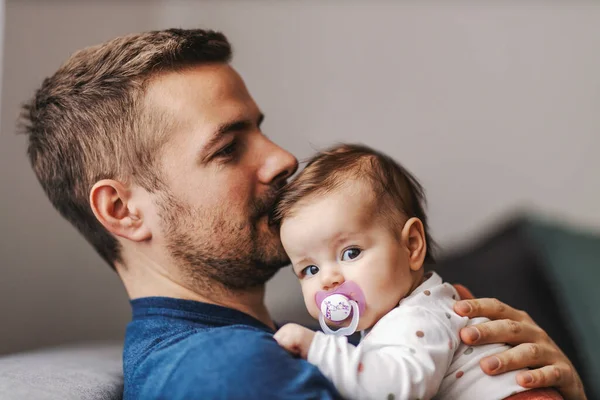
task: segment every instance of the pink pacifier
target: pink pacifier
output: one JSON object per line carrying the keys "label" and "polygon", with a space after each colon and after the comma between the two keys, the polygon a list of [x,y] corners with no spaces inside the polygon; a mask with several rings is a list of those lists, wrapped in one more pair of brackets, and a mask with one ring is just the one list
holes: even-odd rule
{"label": "pink pacifier", "polygon": [[[339,336],[343,335],[347,336],[352,334],[356,331],[360,317],[360,313],[364,311],[365,305],[364,295],[357,284],[351,281],[347,281],[330,291],[320,291],[316,294],[315,298],[317,305],[320,309],[319,318],[319,322],[322,329],[325,333]],[[325,319],[337,324],[341,323],[352,316],[351,323],[347,326],[334,331],[327,326]]]}

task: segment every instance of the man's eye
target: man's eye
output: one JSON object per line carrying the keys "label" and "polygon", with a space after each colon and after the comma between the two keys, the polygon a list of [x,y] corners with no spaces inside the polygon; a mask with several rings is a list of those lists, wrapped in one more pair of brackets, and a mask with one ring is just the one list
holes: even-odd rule
{"label": "man's eye", "polygon": [[352,260],[356,258],[361,254],[361,250],[358,248],[349,248],[344,251],[342,255],[342,261],[348,261]]}
{"label": "man's eye", "polygon": [[312,276],[316,275],[319,271],[319,268],[315,265],[311,265],[306,267],[301,271],[302,275],[307,276]]}
{"label": "man's eye", "polygon": [[229,157],[234,154],[237,148],[237,141],[233,141],[226,146],[216,153],[216,157]]}

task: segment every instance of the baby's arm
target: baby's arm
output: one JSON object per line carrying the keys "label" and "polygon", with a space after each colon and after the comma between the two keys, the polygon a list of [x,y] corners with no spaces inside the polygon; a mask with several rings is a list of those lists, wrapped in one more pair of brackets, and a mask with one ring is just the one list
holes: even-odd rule
{"label": "baby's arm", "polygon": [[[427,310],[412,307],[404,309],[395,309],[379,321],[369,335],[356,347],[347,342],[347,338],[328,335],[318,332],[303,333],[299,330],[293,334],[279,335],[291,338],[284,347],[299,355],[307,354],[308,361],[318,366],[325,376],[329,378],[345,398],[393,398],[401,399],[408,398],[432,398],[437,391],[453,355],[453,350],[458,344],[458,333],[452,333],[439,317]],[[309,349],[304,348],[310,340]]]}

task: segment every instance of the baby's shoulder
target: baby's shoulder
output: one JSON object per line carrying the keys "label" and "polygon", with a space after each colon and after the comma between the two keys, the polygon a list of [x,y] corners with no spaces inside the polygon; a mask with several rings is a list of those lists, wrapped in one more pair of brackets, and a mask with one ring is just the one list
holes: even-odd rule
{"label": "baby's shoulder", "polygon": [[434,278],[431,278],[427,281],[418,287],[411,293],[400,301],[399,307],[404,307],[415,306],[429,308],[440,308],[452,309],[456,301],[460,299],[456,289],[449,283],[441,281],[441,278],[432,282],[428,282]]}
{"label": "baby's shoulder", "polygon": [[413,320],[417,321],[422,320],[433,320],[437,324],[446,326],[453,331],[459,330],[468,324],[468,318],[456,314],[453,308],[459,297],[458,293],[451,284],[443,282],[437,275],[432,283],[429,280],[414,290],[411,294],[400,301],[399,305],[383,318],[389,321],[396,320],[403,321],[403,323]]}

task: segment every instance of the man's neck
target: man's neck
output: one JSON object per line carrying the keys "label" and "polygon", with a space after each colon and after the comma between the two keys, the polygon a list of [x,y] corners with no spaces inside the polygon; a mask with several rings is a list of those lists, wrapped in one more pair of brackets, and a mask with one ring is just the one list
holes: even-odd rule
{"label": "man's neck", "polygon": [[265,290],[265,285],[261,285],[251,289],[247,289],[242,292],[233,292],[229,291],[225,296],[221,296],[221,299],[209,300],[208,302],[237,310],[245,313],[253,317],[274,330],[276,329],[274,322],[272,320],[264,302]]}
{"label": "man's neck", "polygon": [[224,288],[216,282],[211,282],[206,285],[211,290],[205,290],[184,284],[181,280],[170,276],[161,269],[138,265],[116,265],[116,269],[124,284],[130,299],[158,296],[190,300],[213,304],[237,310],[253,317],[274,330],[275,326],[264,303],[265,285],[261,285],[253,288],[241,290],[232,290]]}

